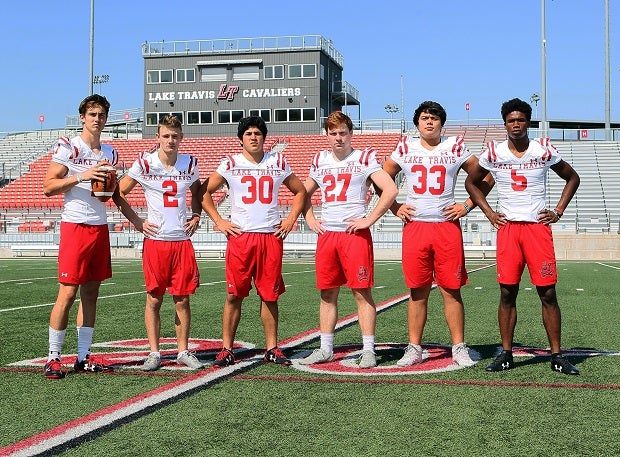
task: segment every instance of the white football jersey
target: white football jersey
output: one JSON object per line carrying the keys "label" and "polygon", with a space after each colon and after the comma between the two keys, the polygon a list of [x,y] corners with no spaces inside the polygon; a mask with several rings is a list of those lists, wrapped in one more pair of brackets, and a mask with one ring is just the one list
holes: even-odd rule
{"label": "white football jersey", "polygon": [[539,211],[546,207],[546,188],[548,169],[562,160],[556,149],[550,142],[548,138],[536,138],[530,141],[528,148],[521,158],[515,156],[508,147],[508,140],[500,143],[493,141],[487,143],[479,158],[479,162],[482,167],[490,171],[495,179],[499,206],[498,211],[506,215],[507,220],[537,222]]}
{"label": "white football jersey", "polygon": [[[79,135],[70,139],[66,137],[61,137],[56,144],[51,160],[68,168],[67,178],[79,173],[81,173],[94,166],[100,161],[107,160],[111,165],[116,166],[118,159],[118,152],[110,144],[101,144],[101,150],[99,154],[94,153],[84,142]],[[61,218],[64,222],[81,223],[93,225],[102,225],[107,223],[106,205],[93,195],[90,181],[83,181],[68,189],[64,195],[64,207]]]}
{"label": "white football jersey", "polygon": [[369,188],[368,179],[374,173],[382,168],[376,158],[376,151],[370,147],[362,151],[355,148],[344,160],[338,160],[330,150],[325,150],[318,153],[312,159],[309,175],[317,184],[321,191],[322,210],[321,219],[326,230],[344,232],[349,224],[348,219],[365,217],[367,209],[367,197]]}
{"label": "white football jersey", "polygon": [[188,190],[193,183],[200,179],[197,159],[188,154],[178,154],[175,165],[169,169],[163,165],[158,155],[159,150],[154,151],[142,153],[138,159],[134,162],[129,170],[128,175],[139,183],[143,187],[148,209],[147,220],[159,226],[158,234],[153,239],[171,241],[189,239],[183,227],[188,218],[186,199]]}
{"label": "white football jersey", "polygon": [[278,191],[283,182],[292,172],[284,157],[281,153],[265,152],[262,161],[258,164],[251,162],[241,153],[224,157],[215,171],[227,181],[231,203],[231,222],[239,226],[242,231],[268,233],[272,233],[276,230],[275,226],[281,222],[278,206]]}
{"label": "white football jersey", "polygon": [[465,144],[462,136],[442,137],[440,143],[434,149],[429,150],[422,146],[420,139],[406,136],[402,138],[390,156],[401,168],[406,178],[408,192],[406,203],[415,207],[416,214],[413,220],[428,222],[438,222],[445,221],[443,214],[444,208],[455,203],[454,192],[457,175],[462,165],[472,154]]}

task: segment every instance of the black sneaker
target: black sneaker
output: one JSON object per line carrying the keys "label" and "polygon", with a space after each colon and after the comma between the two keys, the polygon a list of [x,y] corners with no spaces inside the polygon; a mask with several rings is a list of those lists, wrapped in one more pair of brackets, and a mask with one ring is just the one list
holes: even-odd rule
{"label": "black sneaker", "polygon": [[275,347],[265,352],[264,357],[264,361],[269,363],[282,364],[280,365],[290,366],[292,363],[290,359],[288,359],[278,347]]}
{"label": "black sneaker", "polygon": [[556,354],[551,356],[551,367],[552,371],[554,371],[569,375],[579,375],[579,370],[566,359],[562,354]]}
{"label": "black sneaker", "polygon": [[235,364],[235,359],[232,350],[227,349],[223,348],[217,355],[213,363],[213,367],[224,367]]}
{"label": "black sneaker", "polygon": [[512,351],[503,350],[495,359],[495,360],[486,366],[486,371],[493,372],[503,371],[509,369],[514,368],[514,362],[513,358]]}
{"label": "black sneaker", "polygon": [[67,371],[63,367],[59,359],[53,359],[45,364],[44,371],[45,377],[49,379],[61,379],[65,377]]}
{"label": "black sneaker", "polygon": [[96,373],[109,372],[113,371],[113,368],[97,361],[89,354],[84,360],[80,361],[76,361],[74,364],[74,372],[79,373]]}

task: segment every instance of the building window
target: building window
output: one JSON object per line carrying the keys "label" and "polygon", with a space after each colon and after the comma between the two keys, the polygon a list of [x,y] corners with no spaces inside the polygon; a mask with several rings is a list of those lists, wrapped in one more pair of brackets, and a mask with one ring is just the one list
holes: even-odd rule
{"label": "building window", "polygon": [[244,110],[223,110],[217,112],[218,118],[218,124],[227,124],[238,123],[244,116]]}
{"label": "building window", "polygon": [[290,109],[278,109],[274,110],[274,114],[275,122],[311,122],[316,121],[316,113],[314,108],[298,109],[300,108],[292,108]]}
{"label": "building window", "polygon": [[147,127],[148,126],[156,126],[158,123],[158,113],[146,113],[145,118]]}
{"label": "building window", "polygon": [[271,66],[265,66],[264,69],[264,78],[265,80],[274,79],[284,79],[284,65],[275,65]]}
{"label": "building window", "polygon": [[226,67],[208,66],[210,67],[205,67],[200,69],[201,82],[220,81],[227,81],[227,71]]}
{"label": "building window", "polygon": [[193,69],[177,69],[176,72],[176,77],[177,83],[184,83],[195,82],[195,70]]}
{"label": "building window", "polygon": [[316,78],[316,64],[297,64],[295,65],[289,65],[288,67],[289,79],[308,78]]}
{"label": "building window", "polygon": [[183,125],[184,116],[182,112],[154,112],[156,113],[150,112],[152,113],[146,113],[145,117],[147,126],[157,126],[163,117],[170,114],[178,118]]}
{"label": "building window", "polygon": [[251,109],[253,110],[249,110],[249,116],[256,116],[260,117],[267,123],[271,122],[271,118],[270,111],[269,109]]}
{"label": "building window", "polygon": [[198,112],[194,111],[187,111],[187,125],[204,124],[213,124],[213,113],[210,111],[202,111]]}
{"label": "building window", "polygon": [[233,68],[233,78],[231,78],[235,81],[244,80],[259,80],[259,66],[242,65],[244,66],[238,66]]}
{"label": "building window", "polygon": [[151,70],[147,71],[147,84],[168,83],[173,83],[173,70]]}

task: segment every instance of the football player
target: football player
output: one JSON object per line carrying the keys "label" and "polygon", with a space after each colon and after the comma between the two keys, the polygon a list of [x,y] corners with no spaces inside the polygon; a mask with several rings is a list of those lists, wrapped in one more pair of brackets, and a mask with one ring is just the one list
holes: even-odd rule
{"label": "football player", "polygon": [[[530,104],[519,99],[512,99],[502,104],[501,112],[508,138],[500,143],[493,141],[488,143],[466,179],[466,187],[473,201],[478,205],[497,231],[497,278],[500,288],[500,298],[498,316],[500,333],[503,351],[486,367],[486,371],[501,371],[514,367],[512,347],[517,316],[516,301],[522,274],[527,264],[531,281],[535,286],[542,305],[543,322],[550,345],[552,370],[571,375],[578,375],[580,371],[561,355],[561,314],[557,299],[555,286],[557,279],[556,260],[550,224],[558,222],[577,190],[580,182],[579,176],[571,166],[563,160],[547,137],[530,140],[528,133],[532,111]],[[565,181],[559,201],[552,209],[547,208],[546,189],[547,177],[549,168]],[[480,190],[482,179],[490,171],[497,184],[499,210],[493,210]]]}
{"label": "football player", "polygon": [[[68,324],[69,313],[79,290],[80,296],[77,315],[78,354],[74,366],[74,372],[103,372],[112,369],[90,355],[94,329],[97,299],[101,282],[112,276],[110,244],[105,204],[91,193],[91,180],[104,181],[107,175],[107,167],[116,165],[118,158],[117,151],[110,145],[101,143],[100,138],[107,121],[110,105],[105,97],[96,94],[85,98],[80,104],[78,110],[83,127],[81,134],[73,138],[63,137],[58,140],[43,185],[45,196],[64,194],[64,206],[61,218],[58,264],[59,291],[50,315],[48,361],[43,369],[47,379],[60,379],[65,377],[66,371],[61,361],[61,354]],[[118,191],[113,198],[118,199]]]}

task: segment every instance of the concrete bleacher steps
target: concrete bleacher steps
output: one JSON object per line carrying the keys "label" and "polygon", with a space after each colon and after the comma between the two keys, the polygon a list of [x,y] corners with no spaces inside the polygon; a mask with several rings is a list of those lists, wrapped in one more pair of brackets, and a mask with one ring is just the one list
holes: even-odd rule
{"label": "concrete bleacher steps", "polygon": [[[617,184],[620,172],[620,143],[600,141],[571,141],[567,142],[554,142],[563,158],[574,167],[581,177],[581,185],[574,199],[567,209],[560,223],[553,226],[555,232],[580,233],[603,232],[620,233],[620,188]],[[45,197],[42,190],[42,183],[51,159],[51,151],[30,159],[28,155],[20,157],[29,161],[27,165],[28,171],[11,183],[0,189],[0,211],[24,213],[23,219],[40,218],[40,213],[51,210],[59,212],[63,205],[63,196]],[[329,146],[325,135],[292,135],[280,137],[268,137],[266,147],[283,152],[296,175],[303,181],[307,177],[311,159],[315,153]],[[198,157],[201,181],[206,179],[215,168],[224,155],[241,151],[239,141],[236,137],[207,137],[203,138],[185,138],[182,144],[182,150]],[[113,145],[119,153],[119,168],[121,172],[129,167],[141,152],[153,149],[157,143],[154,139],[111,139],[103,141]],[[391,154],[401,136],[397,133],[371,134],[357,134],[353,135],[353,146],[362,149],[371,146],[378,150],[378,157],[381,161]],[[469,126],[465,133],[471,152],[479,153],[485,142],[491,139],[501,140],[506,136],[502,126]],[[548,181],[548,205],[552,208],[559,199],[564,182],[550,171]],[[486,217],[476,208],[464,221],[466,231],[486,230]],[[389,231],[401,231],[401,222],[388,212],[376,225],[376,230]],[[142,190],[138,185],[129,196],[129,201],[135,208],[145,208],[146,204]],[[455,189],[456,201],[463,201],[468,197],[463,184],[467,174],[460,172]],[[285,188],[280,188],[279,201],[288,210],[293,195]],[[23,141],[31,141],[34,148],[40,148],[38,139],[34,136]],[[47,150],[55,143],[55,139],[43,138]],[[320,205],[320,192],[313,194],[313,204]],[[216,201],[224,199],[226,191],[222,189],[216,196]],[[489,197],[489,202],[496,202],[496,193],[493,189]],[[444,135],[463,133],[446,129]],[[109,201],[110,211],[114,211],[114,204]],[[404,201],[405,195],[400,195],[398,201]],[[372,206],[376,198],[370,200]]]}

